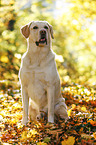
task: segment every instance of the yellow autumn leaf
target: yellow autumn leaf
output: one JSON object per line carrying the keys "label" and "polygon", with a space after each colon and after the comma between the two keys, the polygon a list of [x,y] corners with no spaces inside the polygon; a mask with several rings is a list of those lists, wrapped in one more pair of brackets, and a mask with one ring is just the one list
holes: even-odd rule
{"label": "yellow autumn leaf", "polygon": [[27,131],[23,131],[21,137],[22,135],[22,139],[27,139]]}
{"label": "yellow autumn leaf", "polygon": [[3,143],[3,145],[11,145],[8,143]]}
{"label": "yellow autumn leaf", "polygon": [[86,107],[82,106],[84,107],[81,107],[81,110],[84,112],[86,112]]}
{"label": "yellow autumn leaf", "polygon": [[38,142],[37,145],[47,145],[47,143],[42,142]]}
{"label": "yellow autumn leaf", "polygon": [[7,56],[1,56],[1,60],[0,58],[1,62],[8,63],[9,60]]}
{"label": "yellow autumn leaf", "polygon": [[72,109],[76,109],[76,105],[74,104],[72,104]]}
{"label": "yellow autumn leaf", "polygon": [[93,135],[96,140],[96,132],[94,132]]}
{"label": "yellow autumn leaf", "polygon": [[28,132],[27,137],[31,137],[33,135],[37,134],[37,131],[34,129],[32,129]]}
{"label": "yellow autumn leaf", "polygon": [[21,107],[22,106],[18,103],[14,103],[13,108],[16,109],[20,109]]}
{"label": "yellow autumn leaf", "polygon": [[68,111],[68,117],[71,116],[72,109],[71,109],[69,110]]}
{"label": "yellow autumn leaf", "polygon": [[19,120],[18,118],[13,118],[10,122],[13,124],[17,123]]}
{"label": "yellow autumn leaf", "polygon": [[60,143],[62,143],[62,145],[74,145],[75,141],[75,137],[71,136],[69,136],[68,139],[66,139]]}

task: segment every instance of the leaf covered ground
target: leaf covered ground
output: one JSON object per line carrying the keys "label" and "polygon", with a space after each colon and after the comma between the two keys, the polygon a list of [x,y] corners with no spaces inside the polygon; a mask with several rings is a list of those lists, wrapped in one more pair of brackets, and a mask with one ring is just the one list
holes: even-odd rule
{"label": "leaf covered ground", "polygon": [[11,145],[9,144],[18,145],[69,145],[96,145],[96,90],[95,86],[90,86],[92,87],[82,85],[74,84],[66,85],[68,84],[62,84],[62,94],[66,100],[66,103],[68,107],[68,113],[69,119],[66,121],[61,120],[58,118],[57,122],[54,124],[50,124],[45,121],[42,119],[39,121],[28,122],[27,126],[22,125],[21,120],[22,122],[22,99],[20,93],[20,87],[18,87],[18,84],[14,82],[3,81],[1,82],[0,103],[0,145]]}

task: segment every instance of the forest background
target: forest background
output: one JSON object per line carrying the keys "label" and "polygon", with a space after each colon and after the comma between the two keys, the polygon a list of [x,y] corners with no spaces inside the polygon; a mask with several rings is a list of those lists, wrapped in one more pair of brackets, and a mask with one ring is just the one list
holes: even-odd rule
{"label": "forest background", "polygon": [[44,20],[49,22],[53,26],[54,32],[54,39],[52,44],[52,48],[57,55],[56,56],[57,64],[60,76],[66,83],[71,81],[78,82],[93,83],[96,81],[96,10],[95,5],[96,7],[96,2],[93,0],[92,1],[88,0],[82,1],[84,0],[60,0],[62,1],[56,0],[36,0],[30,1],[24,0],[21,2],[18,0],[1,0],[0,3],[0,59],[1,64],[0,67],[0,80],[6,80],[4,79],[13,80],[17,80],[21,59],[22,54],[26,51],[26,40],[22,36],[20,32],[20,28],[31,21],[36,20]]}
{"label": "forest background", "polygon": [[[69,144],[71,145],[76,144],[82,145],[82,144],[86,145],[90,144],[95,145],[96,141],[96,129],[93,127],[96,126],[96,1],[94,0],[27,0],[20,1],[18,0],[0,0],[0,104],[0,129],[1,133],[0,136],[0,143],[3,144],[4,142],[18,144],[22,143],[26,144],[31,143],[40,145],[51,144],[60,144],[65,145]],[[47,21],[53,26],[54,34],[54,38],[52,41],[52,48],[56,55],[56,62],[59,73],[61,80],[62,88],[61,86],[62,94],[66,100],[66,103],[68,107],[68,114],[69,118],[68,122],[64,123],[60,126],[55,128],[55,132],[50,125],[41,124],[42,127],[39,128],[39,136],[35,133],[38,132],[38,127],[32,125],[31,128],[29,123],[27,127],[22,127],[21,123],[22,117],[22,101],[20,93],[20,85],[18,77],[18,74],[21,62],[21,58],[27,47],[26,39],[22,36],[20,32],[20,28],[31,21],[35,21],[36,20],[42,20]],[[69,130],[69,132],[66,131]]]}

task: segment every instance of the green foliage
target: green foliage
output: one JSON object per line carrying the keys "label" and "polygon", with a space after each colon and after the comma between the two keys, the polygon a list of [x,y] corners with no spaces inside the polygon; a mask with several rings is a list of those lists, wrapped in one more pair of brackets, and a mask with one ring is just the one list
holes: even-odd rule
{"label": "green foliage", "polygon": [[[96,48],[95,50],[96,42],[96,32],[94,32],[96,26],[94,14],[96,14],[96,10],[94,8],[95,3],[96,5],[96,2],[94,1],[84,1],[78,0],[80,1],[73,0],[75,1],[67,1],[70,2],[66,13],[63,13],[63,15],[59,17],[58,16],[58,21],[56,21],[58,27],[56,29],[56,40],[59,40],[54,43],[55,47],[55,51],[63,56],[64,60],[64,65],[67,73],[70,77],[74,79],[79,78],[80,81],[87,81],[88,79],[93,77],[94,80],[94,77],[92,76],[96,75],[96,69],[95,65],[96,61]],[[94,9],[94,13],[93,10],[93,8]],[[92,81],[92,79],[89,80]],[[87,7],[88,4],[88,9]],[[75,77],[74,75],[75,72]],[[91,12],[91,16],[90,14]]]}
{"label": "green foliage", "polygon": [[[61,15],[54,16],[54,10],[61,11],[63,6],[59,7],[59,4],[57,8],[57,10],[55,5],[56,1],[57,0],[51,0],[53,1],[48,0],[40,1],[39,0],[35,1],[35,0],[31,3],[29,7],[25,8],[22,7],[28,3],[28,2],[24,0],[21,5],[18,1],[13,0],[5,1],[6,0],[1,0],[0,11],[0,18],[1,16],[0,23],[0,27],[1,25],[0,32],[0,56],[1,54],[0,63],[1,63],[0,68],[1,72],[0,79],[7,79],[16,80],[18,79],[17,75],[19,70],[21,58],[22,54],[26,51],[27,44],[26,46],[26,41],[22,36],[20,32],[20,30],[21,26],[26,24],[33,20],[45,20],[52,24],[54,30],[54,34],[55,40],[54,38],[52,46],[53,45],[52,49],[56,52],[57,55],[59,55],[57,61],[56,61],[60,76],[61,76],[62,80],[70,82],[71,81],[81,81],[79,82],[85,81],[89,83],[93,83],[95,78],[96,72],[96,48],[95,50],[96,42],[96,34],[95,30],[96,26],[95,17],[96,11],[95,7],[96,3],[94,0],[90,1],[90,0],[86,1],[78,0],[69,1],[71,0],[66,0],[64,10]],[[65,2],[61,0],[62,4]],[[62,56],[62,61],[61,59]]]}

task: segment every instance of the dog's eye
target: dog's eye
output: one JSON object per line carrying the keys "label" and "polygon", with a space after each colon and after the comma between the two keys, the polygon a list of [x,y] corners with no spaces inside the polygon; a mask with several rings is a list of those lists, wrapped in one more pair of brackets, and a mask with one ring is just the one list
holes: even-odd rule
{"label": "dog's eye", "polygon": [[46,29],[48,29],[48,27],[46,26],[43,27]]}
{"label": "dog's eye", "polygon": [[33,29],[38,29],[38,27],[36,26],[34,26]]}

